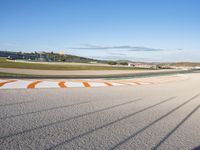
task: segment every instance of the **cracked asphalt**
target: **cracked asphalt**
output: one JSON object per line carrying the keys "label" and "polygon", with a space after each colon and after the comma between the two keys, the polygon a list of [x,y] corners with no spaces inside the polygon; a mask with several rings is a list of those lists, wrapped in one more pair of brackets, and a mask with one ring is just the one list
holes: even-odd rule
{"label": "cracked asphalt", "polygon": [[143,150],[155,149],[167,150],[182,149],[180,150],[196,149],[200,149],[200,73],[188,74],[189,78],[185,80],[167,83],[136,86],[103,87],[89,88],[48,89],[16,89],[0,90],[0,149],[4,150],[29,149],[66,149],[81,150],[85,149],[114,150],[112,149]]}

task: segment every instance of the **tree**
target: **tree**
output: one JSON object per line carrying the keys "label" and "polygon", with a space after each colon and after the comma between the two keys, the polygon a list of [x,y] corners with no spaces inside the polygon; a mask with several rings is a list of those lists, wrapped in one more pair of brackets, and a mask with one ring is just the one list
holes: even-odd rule
{"label": "tree", "polygon": [[128,62],[120,62],[120,65],[128,65]]}
{"label": "tree", "polygon": [[113,61],[108,61],[108,64],[111,65],[117,65],[117,62]]}

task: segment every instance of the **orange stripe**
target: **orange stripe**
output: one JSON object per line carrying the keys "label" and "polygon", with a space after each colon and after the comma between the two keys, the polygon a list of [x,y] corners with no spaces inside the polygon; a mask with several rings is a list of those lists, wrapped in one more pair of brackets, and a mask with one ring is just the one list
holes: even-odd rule
{"label": "orange stripe", "polygon": [[0,87],[1,87],[8,83],[15,82],[17,81],[15,80],[8,80],[10,81],[0,82]]}
{"label": "orange stripe", "polygon": [[43,81],[36,81],[34,82],[33,82],[26,87],[28,88],[32,88],[30,89],[35,88],[35,86],[39,83]]}
{"label": "orange stripe", "polygon": [[116,82],[115,80],[115,83],[118,83],[124,85],[132,85],[126,82],[118,81]]}
{"label": "orange stripe", "polygon": [[105,82],[103,83],[109,86],[114,86],[112,84],[108,82]]}
{"label": "orange stripe", "polygon": [[134,83],[138,85],[141,85],[141,83],[133,81],[132,83]]}
{"label": "orange stripe", "polygon": [[153,82],[145,81],[138,81],[142,83],[139,84],[145,83],[150,84],[155,84]]}
{"label": "orange stripe", "polygon": [[150,84],[156,84],[153,82],[146,82]]}
{"label": "orange stripe", "polygon": [[82,82],[85,87],[91,87],[91,85],[87,82]]}
{"label": "orange stripe", "polygon": [[64,81],[62,81],[57,84],[62,88],[67,88],[67,86],[66,86]]}

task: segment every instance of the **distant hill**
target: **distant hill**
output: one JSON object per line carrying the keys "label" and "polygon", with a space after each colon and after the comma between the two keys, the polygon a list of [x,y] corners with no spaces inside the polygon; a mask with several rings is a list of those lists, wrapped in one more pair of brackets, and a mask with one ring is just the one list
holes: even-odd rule
{"label": "distant hill", "polygon": [[4,51],[0,51],[0,57],[5,57],[9,59],[18,59],[25,60],[36,61],[53,62],[69,62],[86,63],[107,63],[107,61],[100,60],[88,58],[76,56],[75,55],[63,54],[56,53],[52,52],[32,52],[28,53],[22,52]]}
{"label": "distant hill", "polygon": [[179,62],[175,63],[170,63],[170,66],[181,67],[196,67],[200,66],[200,63],[192,62]]}
{"label": "distant hill", "polygon": [[100,60],[89,58],[83,57],[67,54],[61,54],[53,52],[23,52],[5,51],[0,51],[0,57],[2,57],[14,60],[16,59],[21,60],[33,61],[46,62],[66,62],[85,63],[100,63],[112,65],[120,65],[127,66],[129,62],[130,63],[138,63],[143,64],[156,65],[171,67],[196,67],[200,66],[200,63],[188,62],[167,63],[143,62],[134,61],[126,60],[118,60],[114,61],[104,60]]}

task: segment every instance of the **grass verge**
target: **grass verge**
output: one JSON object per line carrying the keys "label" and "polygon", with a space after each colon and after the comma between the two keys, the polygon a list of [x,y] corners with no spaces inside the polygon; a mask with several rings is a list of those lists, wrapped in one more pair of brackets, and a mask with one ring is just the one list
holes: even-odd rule
{"label": "grass verge", "polygon": [[[80,65],[72,65],[68,64],[64,65],[55,64],[51,64],[33,63],[19,62],[9,61],[8,62],[6,58],[0,58],[0,68],[12,68],[29,69],[47,70],[132,70],[134,69],[130,67],[126,67],[108,66],[98,66]],[[141,70],[139,67],[137,70]]]}
{"label": "grass verge", "polygon": [[128,76],[128,74],[126,75],[121,74],[120,76],[120,74],[114,75],[38,75],[28,74],[24,74],[8,73],[0,72],[0,78],[23,78],[38,79],[36,78],[41,79],[65,79],[63,78],[68,79],[78,79],[93,78],[108,78],[119,77]]}

